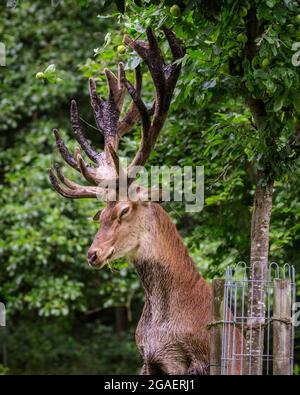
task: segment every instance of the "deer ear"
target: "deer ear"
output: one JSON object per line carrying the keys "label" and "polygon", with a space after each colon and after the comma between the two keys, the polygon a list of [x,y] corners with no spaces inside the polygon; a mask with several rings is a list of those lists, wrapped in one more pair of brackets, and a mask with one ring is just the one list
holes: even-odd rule
{"label": "deer ear", "polygon": [[102,210],[100,210],[94,215],[93,220],[94,221],[99,221]]}
{"label": "deer ear", "polygon": [[132,187],[130,199],[134,202],[140,202],[145,203],[145,204],[150,202],[149,196],[150,198],[149,190],[146,188],[139,186],[141,185],[134,186],[136,185],[132,185]]}

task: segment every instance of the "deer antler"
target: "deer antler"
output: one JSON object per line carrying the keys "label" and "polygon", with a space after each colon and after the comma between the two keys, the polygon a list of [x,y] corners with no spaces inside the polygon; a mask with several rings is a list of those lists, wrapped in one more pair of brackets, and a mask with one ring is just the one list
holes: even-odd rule
{"label": "deer antler", "polygon": [[[138,110],[134,103],[135,102],[132,102],[126,114],[123,119],[119,122],[118,127],[118,134],[120,139],[126,132],[130,130],[135,123],[139,121],[140,117],[139,111]],[[142,82],[142,75],[140,65],[138,65],[135,69],[135,88],[139,95],[141,94]]]}
{"label": "deer antler", "polygon": [[156,96],[154,108],[154,115],[151,123],[146,113],[141,99],[139,93],[124,79],[124,84],[132,98],[138,109],[142,118],[142,136],[139,149],[128,169],[129,178],[131,178],[131,173],[135,166],[139,166],[144,165],[149,157],[157,139],[159,133],[162,128],[168,112],[175,86],[181,70],[181,65],[176,61],[183,57],[185,52],[179,41],[170,29],[163,27],[164,33],[169,43],[173,57],[173,63],[166,66],[156,38],[151,28],[147,28],[147,33],[148,43],[143,41],[134,41],[129,36],[125,36],[125,43],[137,52],[147,65],[153,80],[156,90]]}
{"label": "deer antler", "polygon": [[[84,162],[79,147],[75,151],[75,155],[71,154],[64,143],[57,129],[54,129],[56,144],[63,159],[72,167],[83,175],[94,186],[82,186],[73,182],[63,175],[58,164],[55,165],[56,175],[53,170],[49,169],[49,177],[52,184],[57,191],[65,197],[72,198],[97,197],[104,194],[104,188],[111,188],[117,184],[121,175],[127,177],[129,184],[135,179],[135,167],[144,165],[149,157],[165,121],[171,101],[172,96],[180,71],[181,67],[178,61],[184,54],[184,49],[175,35],[170,29],[163,27],[163,31],[168,41],[173,57],[173,62],[166,66],[156,38],[151,28],[147,29],[148,42],[142,41],[136,41],[127,36],[124,39],[125,44],[130,46],[145,62],[151,74],[156,91],[155,101],[150,110],[146,106],[141,97],[142,77],[140,66],[135,69],[135,87],[127,80],[123,64],[119,64],[117,77],[108,69],[104,70],[106,75],[109,91],[109,96],[107,100],[100,98],[96,91],[96,85],[93,79],[89,79],[89,89],[92,107],[94,112],[96,124],[104,137],[104,150],[101,154],[95,151],[85,137],[80,126],[76,100],[71,101],[71,124],[77,141],[87,155],[96,165],[96,168]],[[117,151],[120,138],[140,119],[142,126],[140,146],[132,162],[127,169],[127,176],[120,167]],[[119,120],[124,100],[125,90],[127,90],[132,100],[128,110],[123,119]]]}

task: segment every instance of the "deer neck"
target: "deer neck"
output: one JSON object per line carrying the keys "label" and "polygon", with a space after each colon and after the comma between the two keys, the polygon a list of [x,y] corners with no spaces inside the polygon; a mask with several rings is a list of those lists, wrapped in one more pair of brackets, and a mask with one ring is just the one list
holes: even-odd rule
{"label": "deer neck", "polygon": [[182,241],[176,228],[165,211],[157,204],[153,203],[151,207],[151,221],[148,221],[149,227],[147,231],[144,235],[139,249],[134,261],[134,265],[137,271],[145,291],[146,304],[155,305],[156,310],[161,310],[172,309],[172,303],[183,303],[191,296],[186,294],[189,289],[189,293],[200,279],[200,275],[196,270],[193,262],[189,256],[187,250]]}

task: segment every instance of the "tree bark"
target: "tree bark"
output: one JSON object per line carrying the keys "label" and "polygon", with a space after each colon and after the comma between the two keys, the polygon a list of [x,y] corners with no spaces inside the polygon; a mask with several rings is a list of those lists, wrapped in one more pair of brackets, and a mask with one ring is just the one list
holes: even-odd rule
{"label": "tree bark", "polygon": [[263,371],[263,361],[262,357],[263,353],[265,315],[265,299],[266,283],[268,276],[269,231],[272,207],[273,181],[268,181],[266,185],[262,185],[260,181],[257,184],[254,199],[251,228],[251,250],[248,297],[248,315],[246,335],[246,344],[244,370],[244,374],[261,375]]}
{"label": "tree bark", "polygon": [[221,375],[221,366],[222,344],[222,326],[220,326],[220,323],[223,318],[222,314],[224,294],[224,287],[225,281],[222,279],[214,279],[212,282],[212,295],[211,316],[212,326],[210,329],[210,375]]}
{"label": "tree bark", "polygon": [[274,323],[273,324],[273,375],[292,375],[291,362],[291,310],[291,284],[290,280],[276,279],[274,281],[274,293],[273,316]]}
{"label": "tree bark", "polygon": [[[263,361],[262,357],[263,353],[265,315],[265,303],[266,283],[268,276],[269,232],[272,208],[273,181],[270,177],[271,164],[264,163],[264,171],[259,172],[254,199],[251,228],[251,249],[249,278],[248,301],[248,314],[246,334],[246,344],[243,373],[246,374],[262,374],[263,370]],[[267,148],[272,150],[276,145],[276,136],[273,132],[270,138],[266,132],[267,114],[264,101],[260,98],[253,98],[252,93],[246,90],[246,102],[253,116],[257,130],[260,134],[260,139],[265,142]],[[245,53],[249,63],[255,57],[258,51],[256,40],[260,33],[260,29],[256,6],[252,5],[248,12],[246,20],[246,32],[248,40],[245,47]],[[272,152],[276,153],[276,149]]]}

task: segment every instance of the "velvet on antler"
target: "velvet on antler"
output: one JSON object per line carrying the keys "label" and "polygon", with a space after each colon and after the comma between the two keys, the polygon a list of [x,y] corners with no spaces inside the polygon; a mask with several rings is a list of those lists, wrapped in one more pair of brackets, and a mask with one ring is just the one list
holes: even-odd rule
{"label": "velvet on antler", "polygon": [[[71,124],[76,140],[85,153],[95,165],[87,164],[81,154],[80,148],[76,149],[74,154],[70,153],[63,141],[58,130],[54,129],[56,144],[61,155],[67,164],[82,174],[92,186],[82,186],[70,180],[64,176],[59,165],[55,163],[55,171],[49,168],[49,179],[56,190],[65,197],[72,198],[80,198],[103,197],[107,188],[117,187],[121,176],[127,178],[129,187],[137,175],[136,168],[145,164],[150,155],[167,116],[172,97],[180,71],[181,66],[178,60],[183,57],[185,51],[180,41],[170,29],[163,27],[162,29],[171,49],[173,59],[171,64],[166,64],[152,29],[148,28],[146,32],[148,41],[134,40],[126,35],[123,42],[132,48],[142,59],[149,69],[155,88],[156,93],[153,105],[149,110],[141,98],[142,82],[142,74],[139,64],[135,70],[135,85],[132,85],[126,77],[124,66],[121,62],[118,67],[118,77],[108,69],[104,69],[108,85],[109,95],[107,100],[100,98],[96,91],[96,84],[92,77],[89,81],[89,93],[97,127],[104,137],[104,151],[98,154],[86,139],[81,129],[76,100],[71,101]],[[121,169],[117,153],[119,141],[138,121],[141,121],[141,140],[138,150],[126,171]],[[120,116],[123,106],[126,90],[130,96],[132,101],[124,118],[120,120]]]}

